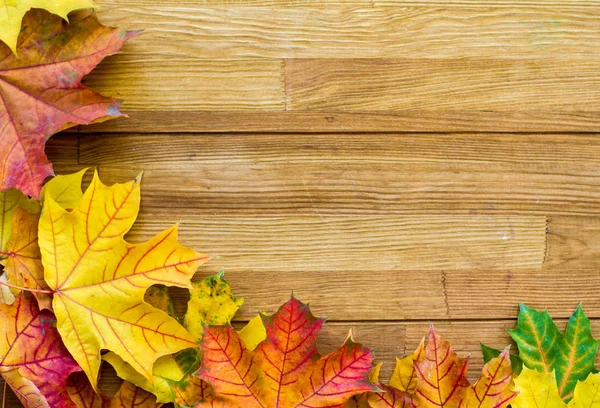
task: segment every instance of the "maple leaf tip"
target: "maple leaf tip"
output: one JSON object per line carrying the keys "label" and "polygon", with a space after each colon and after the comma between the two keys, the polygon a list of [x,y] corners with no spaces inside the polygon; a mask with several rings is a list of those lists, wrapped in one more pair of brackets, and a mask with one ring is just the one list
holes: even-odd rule
{"label": "maple leaf tip", "polygon": [[347,336],[346,341],[347,342],[349,341],[353,343],[355,342],[353,333],[353,329],[350,329]]}

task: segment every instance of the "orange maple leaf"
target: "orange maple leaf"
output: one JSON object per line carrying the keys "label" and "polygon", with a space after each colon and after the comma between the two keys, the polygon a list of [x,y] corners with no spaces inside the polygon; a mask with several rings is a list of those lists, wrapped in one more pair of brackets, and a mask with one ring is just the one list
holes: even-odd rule
{"label": "orange maple leaf", "polygon": [[102,26],[93,15],[84,16],[80,14],[71,18],[71,23],[66,27],[62,18],[40,9],[34,9],[26,14],[18,43],[16,56],[6,44],[0,43],[0,148],[0,192],[14,187],[29,195],[39,199],[41,185],[45,178],[52,174],[52,167],[44,152],[45,142],[52,134],[70,126],[102,121],[120,116],[118,100],[105,97],[81,85],[81,79],[93,69],[104,57],[117,53],[127,39],[136,34],[122,29]]}
{"label": "orange maple leaf", "polygon": [[57,327],[67,348],[89,378],[92,386],[96,387],[101,360],[100,349],[112,350],[147,379],[152,380],[153,364],[160,357],[183,349],[198,346],[193,338],[177,320],[144,301],[145,292],[152,285],[159,284],[191,288],[190,280],[199,265],[210,258],[178,243],[176,225],[144,243],[136,245],[126,242],[123,237],[133,225],[138,214],[140,199],[140,180],[108,187],[101,183],[97,174],[73,211],[66,210],[45,192],[43,210],[39,225],[38,239],[46,283],[54,292],[52,305],[57,319]]}
{"label": "orange maple leaf", "polygon": [[450,343],[440,337],[431,325],[429,339],[423,360],[414,362],[418,377],[416,385],[416,402],[418,407],[455,408],[502,408],[507,406],[517,394],[513,391],[512,372],[508,348],[503,351],[500,356],[490,361],[484,366],[482,375],[475,385],[471,385],[466,377],[468,363],[468,359],[460,359],[452,349]]}
{"label": "orange maple leaf", "polygon": [[317,337],[325,320],[314,318],[307,306],[292,298],[271,317],[262,317],[268,336],[253,352],[247,349],[236,331],[230,326],[209,327],[205,331],[201,344],[204,354],[198,376],[213,386],[214,394],[198,403],[195,407],[245,407],[249,408],[329,407],[341,407],[352,396],[374,388],[368,380],[368,374],[372,367],[373,357],[371,351],[349,338],[342,347],[325,356],[319,356],[316,347]]}

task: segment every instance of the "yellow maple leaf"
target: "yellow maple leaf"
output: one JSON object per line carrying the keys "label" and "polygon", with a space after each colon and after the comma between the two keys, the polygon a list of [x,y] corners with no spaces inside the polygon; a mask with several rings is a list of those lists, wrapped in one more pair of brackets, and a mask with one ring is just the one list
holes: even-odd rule
{"label": "yellow maple leaf", "polygon": [[522,371],[518,377],[514,380],[514,391],[519,392],[512,403],[513,408],[565,408],[567,406],[560,397],[557,386],[554,371],[550,373],[540,372],[528,368],[524,366]]}
{"label": "yellow maple leaf", "polygon": [[184,287],[190,287],[190,279],[200,264],[210,258],[178,243],[176,226],[164,231],[145,243],[136,245],[128,243],[122,238],[132,226],[139,212],[140,192],[139,180],[112,186],[104,186],[95,172],[92,182],[73,211],[66,211],[47,191],[39,227],[39,243],[46,282],[54,292],[53,307],[57,320],[57,327],[68,349],[87,375],[92,385],[96,387],[101,359],[99,350],[106,349],[114,352],[150,381],[154,362],[161,357],[196,345],[192,336],[174,318],[144,302],[144,294],[149,287],[156,284]]}
{"label": "yellow maple leaf", "polygon": [[578,382],[575,387],[573,399],[569,403],[568,408],[596,408],[600,407],[600,373],[592,373],[583,381]]}
{"label": "yellow maple leaf", "polygon": [[84,8],[95,8],[96,6],[92,0],[5,0],[0,5],[0,40],[6,43],[15,54],[19,34],[21,31],[21,23],[24,16],[30,9],[35,8],[44,9],[67,20],[68,14],[72,11]]}
{"label": "yellow maple leaf", "polygon": [[578,381],[575,387],[573,397],[567,405],[560,396],[557,385],[554,372],[546,373],[524,367],[522,372],[515,380],[515,390],[519,393],[512,404],[512,408],[600,408],[600,373],[592,373],[583,381]]}

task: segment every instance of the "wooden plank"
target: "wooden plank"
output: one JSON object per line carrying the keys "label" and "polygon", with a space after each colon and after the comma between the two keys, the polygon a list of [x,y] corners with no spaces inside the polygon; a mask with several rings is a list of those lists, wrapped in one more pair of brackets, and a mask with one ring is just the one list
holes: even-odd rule
{"label": "wooden plank", "polygon": [[466,270],[443,271],[449,315],[449,319],[477,319],[505,317],[513,316],[519,302],[541,309],[548,309],[553,317],[568,317],[581,301],[590,316],[600,316],[600,304],[597,294],[600,289],[600,272],[596,269],[567,269],[518,271],[510,270],[483,270],[476,273]]}
{"label": "wooden plank", "polygon": [[250,59],[222,61],[206,60],[170,55],[144,55],[136,54],[120,54],[105,60],[89,75],[85,78],[84,83],[100,93],[124,99],[123,109],[138,110],[233,110],[237,111],[284,110],[283,68],[281,60]]}
{"label": "wooden plank", "polygon": [[596,74],[600,67],[600,58],[571,59],[558,57],[550,59],[488,58],[423,59],[412,58],[398,59],[286,59],[286,105],[288,110],[322,111],[438,111],[463,109],[471,113],[479,111],[546,111],[597,111],[592,107],[600,102],[600,83]]}
{"label": "wooden plank", "polygon": [[191,164],[178,163],[137,166],[100,166],[100,172],[106,182],[117,182],[133,178],[143,169],[146,182],[142,201],[149,213],[172,212],[176,209],[182,217],[190,214],[305,215],[344,215],[437,214],[524,214],[534,215],[554,214],[597,215],[600,211],[600,179],[593,175],[577,175],[578,172],[594,171],[573,165],[573,175],[525,163],[516,171],[507,170],[508,165],[484,163],[471,165],[454,163],[380,163],[364,161],[333,161],[313,160],[264,163],[257,159],[249,163],[229,163],[225,160],[219,163]]}
{"label": "wooden plank", "polygon": [[[600,138],[596,135],[550,134],[485,134],[475,133],[459,134],[388,133],[382,134],[222,134],[215,135],[207,134],[130,134],[82,135],[80,139],[80,164],[119,165],[125,161],[132,165],[146,165],[177,162],[191,165],[224,161],[228,163],[245,164],[252,162],[289,162],[322,160],[327,161],[354,161],[414,163],[420,162],[437,163],[484,163],[484,167],[491,164],[520,165],[527,163],[551,170],[562,170],[570,166],[569,174],[575,169],[600,166]],[[596,174],[593,169],[582,174]]]}
{"label": "wooden plank", "polygon": [[563,132],[600,132],[600,115],[593,112],[474,112],[462,111],[406,112],[320,112],[276,111],[230,112],[208,111],[134,111],[124,108],[129,117],[88,126],[78,126],[66,132],[93,133],[134,132],[161,133],[183,132],[188,133],[259,132],[321,133],[374,132]]}
{"label": "wooden plank", "polygon": [[360,4],[343,4],[289,5],[288,1],[281,5],[255,6],[190,4],[183,6],[159,5],[156,1],[147,0],[138,4],[106,4],[99,13],[102,21],[112,25],[124,25],[145,30],[144,35],[125,48],[125,53],[144,54],[166,61],[174,56],[208,59],[221,59],[255,57],[268,58],[433,58],[497,57],[501,53],[515,59],[545,57],[552,61],[559,55],[571,61],[577,56],[598,57],[600,46],[600,15],[575,5],[538,7],[534,9],[513,4],[505,7],[490,7],[482,14],[481,8],[457,7],[451,5],[374,6],[365,1]]}
{"label": "wooden plank", "polygon": [[[536,8],[557,7],[555,6],[574,8],[593,8],[597,6],[596,0],[495,0],[493,3],[483,2],[476,0],[421,0],[417,1],[411,0],[374,0],[374,6],[420,6],[424,5],[442,7],[466,7],[470,8],[475,7],[489,9],[499,7],[519,7]],[[231,1],[229,0],[204,0],[207,1]]]}
{"label": "wooden plank", "polygon": [[506,163],[490,161],[445,161],[383,160],[377,157],[361,158],[363,152],[358,152],[355,159],[329,159],[313,157],[308,152],[302,157],[288,155],[237,160],[219,157],[201,162],[179,161],[152,164],[100,165],[100,172],[106,182],[117,182],[133,178],[143,169],[146,182],[142,202],[149,213],[172,212],[175,208],[183,217],[187,214],[304,215],[324,216],[328,215],[453,214],[526,214],[530,215],[563,214],[595,215],[600,213],[600,180],[592,167],[579,163],[549,165],[528,162]]}

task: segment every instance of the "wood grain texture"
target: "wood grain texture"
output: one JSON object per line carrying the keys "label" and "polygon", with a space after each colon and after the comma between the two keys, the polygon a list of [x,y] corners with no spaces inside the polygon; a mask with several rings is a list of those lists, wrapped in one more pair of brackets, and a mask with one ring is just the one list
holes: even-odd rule
{"label": "wood grain texture", "polygon": [[600,132],[600,115],[593,112],[522,112],[518,111],[502,112],[479,111],[475,112],[462,111],[372,112],[312,112],[290,111],[139,111],[126,110],[129,117],[88,126],[80,126],[70,129],[70,133],[108,133],[121,132],[138,133],[142,132],[153,133],[224,133],[262,132],[281,133],[337,133],[360,132],[544,132]]}
{"label": "wood grain texture", "polygon": [[152,55],[121,54],[107,59],[85,79],[84,83],[99,92],[125,100],[122,108],[132,110],[165,109],[172,111],[191,110],[237,111],[284,110],[283,67],[281,60],[250,59],[231,61],[207,60],[176,56],[158,58]]}
{"label": "wood grain texture", "polygon": [[410,58],[396,59],[286,59],[286,105],[289,110],[390,111],[416,110],[421,111],[438,111],[462,109],[469,112],[478,111],[572,111],[595,111],[594,105],[600,103],[600,81],[596,73],[600,68],[600,58],[573,59],[557,57],[552,59],[516,58],[463,58],[425,59]]}
{"label": "wood grain texture", "polygon": [[592,215],[600,213],[600,182],[596,170],[600,145],[595,136],[561,135],[489,135],[483,140],[477,135],[410,135],[390,134],[368,135],[202,135],[154,136],[146,143],[147,136],[94,136],[81,138],[81,165],[100,165],[100,172],[107,181],[115,182],[134,177],[143,168],[148,187],[143,197],[144,205],[155,212],[165,208],[177,208],[181,214],[231,214],[308,215],[312,216],[366,214],[376,215],[403,214],[479,214]]}
{"label": "wood grain texture", "polygon": [[267,58],[435,58],[496,57],[499,50],[516,58],[553,58],[559,53],[565,58],[574,59],[578,56],[599,56],[600,40],[600,15],[576,6],[550,6],[532,9],[515,4],[505,7],[490,7],[483,14],[480,8],[456,7],[452,5],[377,5],[361,2],[302,5],[279,4],[262,6],[189,4],[161,5],[154,0],[147,0],[124,7],[120,4],[105,5],[99,14],[104,21],[116,25],[130,24],[132,28],[146,28],[142,37],[124,51],[128,53],[215,59],[256,57]]}

